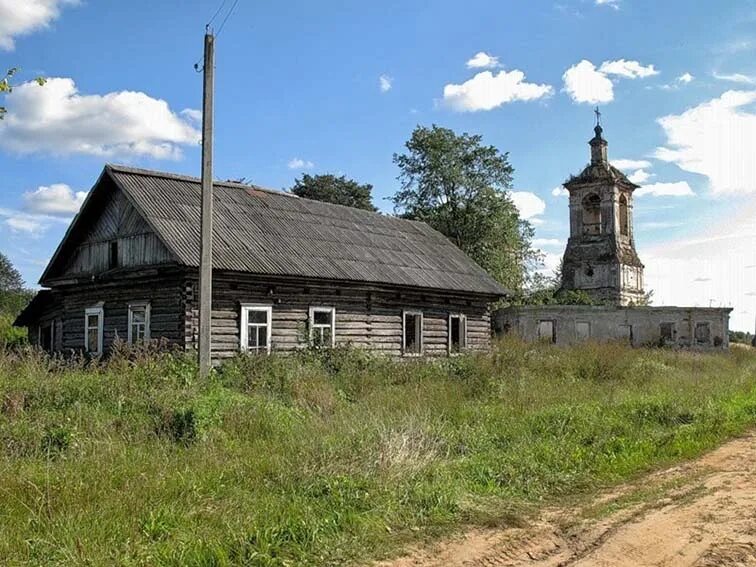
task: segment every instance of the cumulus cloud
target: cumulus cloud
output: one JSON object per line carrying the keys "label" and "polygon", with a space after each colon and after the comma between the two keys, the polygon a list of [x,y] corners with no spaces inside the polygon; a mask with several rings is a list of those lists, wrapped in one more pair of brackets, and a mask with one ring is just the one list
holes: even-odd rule
{"label": "cumulus cloud", "polygon": [[544,221],[539,218],[545,211],[546,207],[546,203],[539,197],[532,192],[520,191],[510,192],[509,196],[518,210],[521,218],[535,224],[540,224]]}
{"label": "cumulus cloud", "polygon": [[655,303],[662,305],[690,305],[709,306],[710,300],[715,305],[729,305],[736,308],[731,317],[731,328],[738,330],[752,329],[756,310],[756,303],[748,294],[754,290],[754,272],[747,267],[756,264],[756,203],[743,207],[735,214],[729,213],[726,218],[712,218],[708,223],[694,222],[695,233],[678,240],[658,242],[650,248],[638,250],[646,266],[645,272],[647,288],[654,290]]}
{"label": "cumulus cloud", "polygon": [[693,81],[694,80],[694,76],[688,72],[686,72],[675,79],[679,82],[687,84]]}
{"label": "cumulus cloud", "polygon": [[573,100],[578,103],[587,103],[594,104],[611,102],[614,98],[613,83],[605,74],[596,69],[595,65],[587,60],[583,60],[563,73],[564,89]]}
{"label": "cumulus cloud", "polygon": [[379,77],[379,90],[383,93],[387,92],[392,89],[393,83],[393,78],[384,74]]}
{"label": "cumulus cloud", "polygon": [[62,8],[66,5],[78,4],[78,0],[0,0],[0,49],[8,51],[13,50],[15,46],[15,38],[48,27],[53,21],[59,17]]}
{"label": "cumulus cloud", "polygon": [[611,164],[615,167],[621,170],[625,171],[632,170],[645,169],[651,167],[651,163],[646,160],[620,159],[616,160],[611,160]]}
{"label": "cumulus cloud", "polygon": [[649,65],[645,66],[636,61],[622,59],[618,60],[604,62],[598,70],[605,75],[616,75],[621,77],[633,79],[650,77],[659,73],[654,67],[654,65]]}
{"label": "cumulus cloud", "polygon": [[23,195],[26,210],[32,213],[68,216],[78,213],[87,195],[85,191],[75,192],[68,185],[60,183],[47,186],[40,186],[35,191],[28,192]]}
{"label": "cumulus cloud", "polygon": [[537,247],[561,247],[565,246],[565,242],[563,240],[551,238],[535,238],[532,242],[533,245]]}
{"label": "cumulus cloud", "polygon": [[560,185],[560,186],[554,188],[551,192],[552,196],[557,197],[567,197],[569,196],[569,192],[567,189]]}
{"label": "cumulus cloud", "polygon": [[444,104],[456,111],[469,112],[494,109],[504,104],[516,101],[529,101],[547,97],[553,94],[553,89],[550,85],[529,83],[525,79],[525,74],[519,70],[507,71],[503,70],[495,74],[489,71],[480,72],[463,84],[448,84],[444,87],[443,96]]}
{"label": "cumulus cloud", "polygon": [[22,233],[37,238],[43,235],[46,230],[52,225],[58,223],[67,224],[69,219],[43,214],[33,214],[21,211],[10,209],[0,208],[0,216],[3,220],[2,223],[14,233]]}
{"label": "cumulus cloud", "polygon": [[600,6],[605,6],[610,7],[616,10],[619,10],[620,5],[619,7],[620,1],[618,0],[595,0],[595,5]]}
{"label": "cumulus cloud", "polygon": [[197,109],[186,108],[180,112],[180,115],[185,117],[190,120],[200,125],[202,121],[202,111]]}
{"label": "cumulus cloud", "polygon": [[719,97],[693,107],[678,115],[668,115],[657,120],[667,136],[666,146],[657,148],[654,155],[657,159],[675,164],[683,170],[703,175],[708,178],[712,192],[720,194],[729,193],[756,193],[756,162],[753,158],[756,153],[756,114],[742,109],[756,101],[756,90],[750,91],[727,91]]}
{"label": "cumulus cloud", "polygon": [[694,196],[695,194],[687,182],[677,182],[667,183],[661,182],[643,186],[634,192],[634,196],[639,196],[649,195],[657,197],[668,196],[676,197],[687,196]]}
{"label": "cumulus cloud", "polygon": [[471,59],[467,61],[466,66],[473,69],[481,68],[490,69],[500,67],[499,58],[482,51],[475,54]]}
{"label": "cumulus cloud", "polygon": [[640,169],[635,171],[628,175],[628,179],[633,183],[638,184],[642,184],[649,180],[653,175],[643,169]]}
{"label": "cumulus cloud", "polygon": [[636,61],[620,59],[612,61],[604,61],[598,69],[591,61],[583,60],[569,68],[563,75],[564,90],[576,103],[588,103],[592,104],[607,103],[614,100],[614,84],[610,77],[629,79],[645,78],[658,74],[653,65],[643,65]]}
{"label": "cumulus cloud", "polygon": [[43,88],[32,82],[22,84],[6,97],[7,116],[0,123],[0,145],[6,149],[20,153],[85,154],[102,157],[121,156],[147,156],[159,159],[178,159],[182,156],[181,146],[195,145],[200,142],[200,133],[194,126],[172,111],[166,101],[152,98],[143,92],[126,91],[114,92],[103,95],[84,95],[79,93],[73,80],[69,78],[51,78]]}
{"label": "cumulus cloud", "polygon": [[294,170],[299,169],[313,169],[315,164],[311,161],[306,160],[296,157],[290,160],[287,164],[287,167]]}

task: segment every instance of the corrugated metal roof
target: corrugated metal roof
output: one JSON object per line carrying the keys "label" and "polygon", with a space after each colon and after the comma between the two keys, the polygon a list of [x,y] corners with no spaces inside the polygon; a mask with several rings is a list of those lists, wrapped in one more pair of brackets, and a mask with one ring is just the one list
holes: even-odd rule
{"label": "corrugated metal roof", "polygon": [[[215,182],[214,187],[214,269],[272,275],[330,279],[498,295],[503,295],[507,292],[482,269],[445,237],[425,224],[338,205],[299,198],[290,194],[237,183]],[[197,178],[112,165],[108,165],[105,170],[147,218],[167,246],[182,264],[193,267],[199,264],[201,183]]]}

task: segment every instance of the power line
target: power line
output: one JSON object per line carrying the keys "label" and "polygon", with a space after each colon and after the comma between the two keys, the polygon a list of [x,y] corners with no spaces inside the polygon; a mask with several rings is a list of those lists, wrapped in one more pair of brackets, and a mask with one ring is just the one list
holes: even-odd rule
{"label": "power line", "polygon": [[[226,23],[233,13],[239,1],[240,0],[234,0],[234,2],[226,13],[218,29],[218,32],[214,34],[216,39],[219,37]],[[228,0],[222,0],[222,1],[211,18],[205,26],[207,32],[209,33],[212,24],[224,8]],[[204,67],[200,67],[200,62],[204,59],[201,57],[192,65],[197,73],[203,72]]]}
{"label": "power line", "polygon": [[216,35],[216,39],[219,37],[227,21],[234,11],[239,1],[240,0],[235,0],[233,4],[227,13],[220,26]]}
{"label": "power line", "polygon": [[223,0],[219,6],[216,11],[206,25],[206,29],[209,29],[215,19],[221,11],[225,5],[228,0]]}

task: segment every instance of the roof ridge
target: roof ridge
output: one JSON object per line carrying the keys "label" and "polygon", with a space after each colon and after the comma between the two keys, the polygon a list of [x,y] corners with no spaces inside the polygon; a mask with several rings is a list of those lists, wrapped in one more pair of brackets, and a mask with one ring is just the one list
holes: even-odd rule
{"label": "roof ridge", "polygon": [[[107,163],[104,168],[117,172],[176,180],[201,184],[201,178],[194,176],[141,168],[132,167],[119,164]],[[252,189],[286,196],[294,198],[299,198],[298,196],[288,192],[255,185],[230,181],[223,181],[213,180],[213,185],[241,189]]]}

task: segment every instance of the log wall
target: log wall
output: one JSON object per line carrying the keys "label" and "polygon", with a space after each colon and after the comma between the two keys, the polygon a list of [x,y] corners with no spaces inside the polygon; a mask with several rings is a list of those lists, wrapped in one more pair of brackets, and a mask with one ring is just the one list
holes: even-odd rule
{"label": "log wall", "polygon": [[[248,303],[272,306],[271,346],[274,351],[285,352],[304,347],[308,344],[309,307],[334,307],[336,312],[335,327],[335,341],[337,345],[351,345],[397,357],[402,355],[402,318],[404,310],[422,311],[424,356],[448,356],[448,314],[464,314],[467,318],[467,341],[469,350],[485,350],[489,349],[491,331],[488,305],[484,300],[434,293],[397,292],[345,286],[337,288],[320,285],[288,284],[273,285],[250,278],[215,276],[213,286],[212,349],[215,360],[234,356],[240,350],[240,324],[241,304]],[[187,349],[196,348],[198,337],[198,289],[196,279],[188,278],[184,285],[185,317],[185,344]]]}

